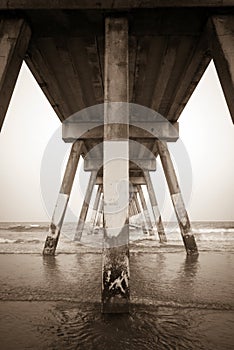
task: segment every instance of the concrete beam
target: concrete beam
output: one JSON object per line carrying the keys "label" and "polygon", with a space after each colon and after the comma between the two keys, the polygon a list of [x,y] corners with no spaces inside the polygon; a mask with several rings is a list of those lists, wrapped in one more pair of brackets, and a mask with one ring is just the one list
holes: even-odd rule
{"label": "concrete beam", "polygon": [[214,33],[212,49],[212,54],[219,78],[226,100],[232,119],[234,124],[234,15],[226,15],[224,16],[213,16],[211,20],[212,21]]}
{"label": "concrete beam", "polygon": [[1,51],[0,60],[0,130],[1,130],[4,120],[11,98],[20,69],[27,50],[29,42],[31,35],[31,31],[30,29],[23,19],[0,19],[0,53]]}
{"label": "concrete beam", "polygon": [[[168,142],[174,142],[178,139],[179,135],[179,123],[176,122],[171,124],[170,122],[138,122],[136,121],[129,125],[129,138],[134,139],[153,139],[158,138],[162,140],[166,140]],[[62,137],[65,142],[74,142],[74,140],[80,139],[84,140],[91,139],[103,139],[104,131],[104,125],[100,125],[100,122],[79,122],[75,123],[67,121],[64,121],[62,127]]]}
{"label": "concrete beam", "polygon": [[[128,122],[129,118],[127,104],[129,97],[129,81],[128,74],[129,70],[128,59],[128,20],[125,18],[110,17],[105,19],[105,69],[104,96],[105,100],[104,119],[104,139],[103,152],[104,156],[103,175],[104,211],[104,241],[102,271],[102,313],[124,313],[129,312],[130,293],[129,288],[129,214],[128,206],[129,202],[129,131]],[[123,102],[125,103],[120,112],[119,106],[111,102]]]}
{"label": "concrete beam", "polygon": [[54,255],[57,245],[59,239],[60,233],[69,199],[74,179],[82,150],[83,146],[83,141],[76,141],[72,146],[61,186],[56,205],[54,211],[48,234],[46,240],[43,251],[43,255]]}
{"label": "concrete beam", "polygon": [[[131,170],[135,170],[139,168],[151,171],[156,171],[156,160],[154,159],[155,160],[149,159],[151,160],[146,159],[140,160],[137,159],[133,160],[131,159],[129,166],[130,171]],[[101,159],[89,159],[85,158],[84,161],[84,171],[88,171],[97,170],[101,169],[103,165],[103,160]]]}
{"label": "concrete beam", "polygon": [[145,4],[140,1],[136,0],[120,0],[112,2],[108,0],[102,0],[97,2],[96,0],[77,1],[77,0],[59,0],[36,0],[1,0],[0,5],[0,10],[33,10],[48,9],[52,10],[59,9],[63,10],[68,9],[72,10],[79,9],[85,10],[92,9],[96,9],[101,10],[105,9],[112,10],[125,10],[137,8],[160,8],[165,7],[167,8],[174,7],[230,7],[234,6],[234,0],[167,0],[148,0]]}
{"label": "concrete beam", "polygon": [[[143,185],[147,184],[145,183],[145,179],[142,175],[142,177],[131,177],[130,175],[130,183],[133,185]],[[103,183],[103,177],[99,177],[101,176],[97,177],[96,181],[96,185],[102,185]]]}

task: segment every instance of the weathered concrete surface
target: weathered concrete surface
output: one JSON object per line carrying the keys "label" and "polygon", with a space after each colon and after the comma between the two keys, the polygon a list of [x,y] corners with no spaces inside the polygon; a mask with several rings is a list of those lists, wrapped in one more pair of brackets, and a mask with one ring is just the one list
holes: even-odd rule
{"label": "weathered concrete surface", "polygon": [[61,186],[57,201],[50,226],[48,235],[47,236],[43,251],[43,255],[54,255],[56,250],[57,245],[66,210],[70,195],[75,175],[80,157],[83,147],[83,141],[78,140],[72,145],[69,157]]}
{"label": "weathered concrete surface", "polygon": [[227,15],[225,16],[213,16],[211,20],[213,25],[214,33],[212,51],[213,58],[223,90],[231,115],[233,123],[234,121],[234,15]]}
{"label": "weathered concrete surface", "polygon": [[15,85],[25,55],[28,48],[29,42],[31,35],[31,31],[29,27],[23,19],[7,19],[0,19],[0,132],[2,127],[3,123],[10,101]]}
{"label": "weathered concrete surface", "polygon": [[[145,185],[145,180],[143,176],[131,176],[131,173],[130,175],[130,181],[132,185]],[[103,184],[103,177],[99,176],[98,176],[96,181],[96,185]]]}
{"label": "weathered concrete surface", "polygon": [[[129,311],[130,292],[129,289],[129,249],[128,245],[123,245],[110,248],[104,249],[103,256],[102,284],[102,312],[107,313],[124,313]],[[122,235],[127,237],[128,233],[126,232]],[[126,225],[126,231],[129,228]]]}
{"label": "weathered concrete surface", "polygon": [[[150,121],[152,122],[142,121],[141,122],[135,121],[130,121],[129,130],[129,139],[137,139],[141,142],[141,139],[153,139],[158,138],[165,141],[170,142],[174,142],[178,139],[179,135],[179,123],[177,122],[172,123],[164,122],[158,122]],[[103,139],[104,131],[104,125],[100,125],[101,122],[96,121],[92,122],[83,122],[78,120],[77,122],[72,122],[68,121],[63,123],[62,130],[62,137],[65,142],[72,142],[79,138],[84,140],[95,139]]]}
{"label": "weathered concrete surface", "polygon": [[[145,169],[151,171],[155,171],[156,169],[156,162],[154,158],[154,160],[142,159],[131,159],[131,163],[129,164],[129,168],[132,169],[136,169],[140,168],[141,169]],[[103,164],[103,159],[93,159],[85,158],[84,161],[84,171],[92,171],[97,169],[98,170],[102,168]]]}
{"label": "weathered concrete surface", "polygon": [[167,182],[172,201],[178,222],[180,229],[185,248],[188,255],[198,254],[198,251],[194,236],[191,231],[191,227],[187,212],[185,208],[178,181],[170,155],[169,151],[165,142],[161,141],[157,141],[158,152],[161,160],[162,165]]}
{"label": "weathered concrete surface", "polygon": [[125,18],[108,17],[105,22],[105,77],[104,92],[105,98],[104,121],[104,145],[103,150],[104,154],[103,175],[104,211],[104,240],[102,274],[103,278],[102,291],[102,312],[106,313],[129,312],[129,250],[128,246],[129,236],[128,218],[129,202],[129,125],[124,123],[128,123],[128,110],[125,105],[121,106],[113,104],[111,102],[128,102],[129,95],[128,84],[129,80],[128,75],[129,68],[128,63],[128,20]]}

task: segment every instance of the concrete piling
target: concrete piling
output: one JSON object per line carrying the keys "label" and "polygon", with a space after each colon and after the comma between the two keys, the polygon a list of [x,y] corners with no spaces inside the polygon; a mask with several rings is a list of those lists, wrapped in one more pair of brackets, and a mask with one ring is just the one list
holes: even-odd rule
{"label": "concrete piling", "polygon": [[84,227],[88,211],[92,194],[94,186],[95,186],[97,174],[97,170],[93,170],[90,175],[90,177],[86,191],[86,192],[81,210],[74,238],[75,241],[80,241],[82,236],[82,234]]}
{"label": "concrete piling", "polygon": [[56,205],[54,211],[48,234],[45,243],[43,251],[43,255],[54,255],[55,253],[60,233],[69,199],[75,175],[83,146],[83,141],[77,140],[79,141],[74,142],[72,146],[61,186]]}
{"label": "concrete piling", "polygon": [[[104,95],[105,102],[104,119],[104,153],[103,176],[104,210],[104,240],[102,274],[102,313],[121,313],[129,311],[130,292],[129,291],[129,228],[128,224],[129,210],[128,206],[129,200],[129,140],[128,110],[116,103],[128,102],[129,89],[128,78],[129,67],[128,64],[128,22],[127,18],[110,17],[105,20],[105,72]],[[118,193],[115,187],[118,186]]]}
{"label": "concrete piling", "polygon": [[155,223],[157,230],[159,238],[160,243],[164,243],[168,241],[167,240],[165,233],[163,224],[156,197],[155,193],[151,179],[149,172],[150,171],[144,170],[144,175],[146,183],[147,189],[148,189],[149,197],[151,204],[154,217]]}
{"label": "concrete piling", "polygon": [[166,142],[157,140],[157,144],[158,150],[164,172],[167,182],[172,201],[178,222],[180,228],[181,234],[184,244],[186,250],[188,255],[198,254],[198,251],[194,235],[193,235],[189,219],[184,203],[178,181],[170,155]]}
{"label": "concrete piling", "polygon": [[148,232],[146,226],[146,224],[144,214],[141,210],[141,208],[137,197],[137,193],[135,191],[133,194],[136,207],[138,214],[140,214],[141,220],[142,230],[144,234],[147,234]]}
{"label": "concrete piling", "polygon": [[102,192],[102,185],[98,185],[98,189],[96,195],[94,204],[93,209],[91,220],[92,227],[91,231],[92,229],[92,233],[95,228],[96,220],[97,222],[98,210],[99,204]]}
{"label": "concrete piling", "polygon": [[150,216],[147,206],[145,198],[141,185],[138,185],[136,186],[138,191],[142,207],[148,230],[150,235],[152,236],[154,235],[153,231],[153,227]]}

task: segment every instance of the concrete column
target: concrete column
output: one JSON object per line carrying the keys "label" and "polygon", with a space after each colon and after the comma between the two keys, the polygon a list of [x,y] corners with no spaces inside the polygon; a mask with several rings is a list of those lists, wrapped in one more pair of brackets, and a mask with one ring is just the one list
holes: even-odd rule
{"label": "concrete column", "polygon": [[132,199],[131,203],[133,210],[133,215],[137,215],[138,213],[135,203],[134,199]]}
{"label": "concrete column", "polygon": [[137,189],[139,194],[140,199],[143,211],[145,217],[148,230],[150,235],[154,235],[153,232],[153,226],[151,221],[150,216],[145,199],[143,191],[141,185],[137,185]]}
{"label": "concrete column", "polygon": [[183,241],[188,255],[198,254],[198,251],[194,236],[192,233],[190,223],[188,216],[181,193],[176,174],[174,168],[166,142],[162,141],[157,141],[158,150],[162,165],[168,185],[172,201],[180,228]]}
{"label": "concrete column", "polygon": [[3,123],[10,101],[20,69],[27,51],[29,42],[31,35],[31,30],[23,19],[7,19],[0,19],[0,130],[1,130]]}
{"label": "concrete column", "polygon": [[133,216],[134,215],[133,212],[132,202],[130,202],[129,205],[129,218]]}
{"label": "concrete column", "polygon": [[98,188],[97,193],[96,195],[94,204],[93,209],[91,220],[92,227],[92,231],[94,230],[97,217],[98,211],[98,206],[99,204],[102,191],[102,185],[99,185]]}
{"label": "concrete column", "polygon": [[72,146],[64,175],[62,183],[53,215],[49,230],[44,247],[43,254],[46,255],[54,255],[57,245],[67,206],[71,191],[72,187],[79,160],[82,150],[83,145],[83,141],[79,141],[74,142]]}
{"label": "concrete column", "polygon": [[104,98],[105,102],[104,119],[104,149],[103,180],[104,202],[104,240],[102,274],[102,312],[107,313],[121,313],[129,311],[129,233],[128,216],[129,194],[129,122],[128,109],[125,102],[128,102],[129,89],[128,70],[129,72],[128,59],[128,19],[114,17],[105,19],[105,67]]}
{"label": "concrete column", "polygon": [[148,191],[151,204],[155,222],[159,237],[160,243],[164,243],[168,241],[167,240],[165,233],[163,224],[156,197],[155,193],[151,179],[149,171],[145,170],[144,171],[144,175]]}
{"label": "concrete column", "polygon": [[135,191],[133,195],[134,197],[134,199],[138,214],[141,214],[141,224],[143,233],[146,234],[148,233],[146,226],[145,219],[143,212],[142,213],[141,208],[137,197],[137,193]]}
{"label": "concrete column", "polygon": [[100,199],[100,201],[98,211],[96,226],[95,231],[97,230],[98,231],[101,226],[101,222],[103,222],[103,204],[104,206],[103,194]]}
{"label": "concrete column", "polygon": [[74,240],[76,241],[80,241],[84,227],[88,211],[92,194],[94,186],[96,182],[97,172],[97,170],[93,170],[90,175],[90,177],[86,191],[85,197],[83,203],[80,214],[78,223],[75,234]]}
{"label": "concrete column", "polygon": [[133,188],[129,188],[129,195],[130,193],[129,202],[129,217],[131,217],[137,214],[136,207],[135,208],[134,198],[133,196],[134,190]]}

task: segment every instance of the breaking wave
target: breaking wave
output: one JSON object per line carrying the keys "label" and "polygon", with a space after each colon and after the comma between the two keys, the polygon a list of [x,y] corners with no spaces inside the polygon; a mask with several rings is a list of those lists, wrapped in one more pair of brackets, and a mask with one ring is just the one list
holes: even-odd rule
{"label": "breaking wave", "polygon": [[48,230],[49,225],[47,224],[48,225],[42,224],[44,225],[36,224],[19,224],[15,225],[4,225],[0,226],[0,231],[5,231],[18,232],[23,232],[27,231],[30,232],[35,231],[35,232],[39,231],[43,231]]}

